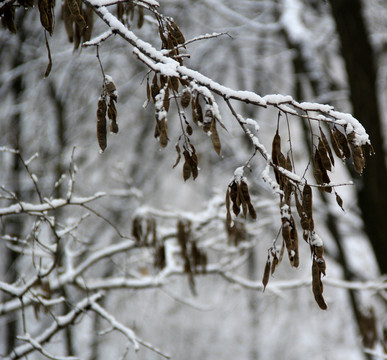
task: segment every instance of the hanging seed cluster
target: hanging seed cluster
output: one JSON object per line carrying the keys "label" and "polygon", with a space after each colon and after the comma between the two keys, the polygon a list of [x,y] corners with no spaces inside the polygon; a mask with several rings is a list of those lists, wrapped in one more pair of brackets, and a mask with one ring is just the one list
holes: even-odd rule
{"label": "hanging seed cluster", "polygon": [[[176,227],[176,232],[175,236],[180,248],[180,253],[183,264],[184,272],[187,275],[190,287],[193,293],[196,293],[194,275],[205,273],[207,265],[207,254],[201,249],[199,247],[196,240],[192,237],[192,225],[190,221],[178,220]],[[149,247],[154,249],[154,267],[161,270],[166,266],[165,239],[158,237],[156,222],[154,219],[135,217],[132,223],[132,235],[135,239],[139,247]]]}
{"label": "hanging seed cluster", "polygon": [[[274,244],[269,251],[262,281],[265,289],[269,280],[270,274],[274,274],[275,269],[281,261],[285,247],[292,267],[299,267],[298,235],[296,223],[292,211],[292,198],[297,210],[300,225],[303,231],[303,238],[310,246],[312,257],[312,290],[316,301],[322,310],[328,308],[323,296],[323,286],[321,278],[326,272],[323,242],[315,232],[313,214],[313,192],[311,186],[292,179],[287,175],[287,171],[292,172],[291,150],[285,158],[281,148],[281,137],[277,128],[272,143],[272,165],[274,170],[275,178],[280,190],[280,203],[282,246],[279,252]],[[342,133],[335,125],[329,129],[330,135],[330,144],[320,125],[318,134],[312,134],[313,139],[317,138],[312,158],[314,177],[320,191],[331,193],[333,189],[328,173],[333,171],[335,164],[334,153],[340,160],[352,159],[352,163],[356,172],[361,174],[365,166],[365,159],[363,149],[357,144],[356,135],[353,131],[348,133],[346,127]],[[340,196],[335,192],[337,204],[343,209],[343,202]]]}
{"label": "hanging seed cluster", "polygon": [[55,23],[54,12],[55,1],[53,0],[38,0],[38,7],[40,15],[40,20],[42,25],[47,32],[51,35],[52,35]]}
{"label": "hanging seed cluster", "polygon": [[183,179],[185,181],[192,177],[195,180],[198,175],[198,158],[195,147],[191,142],[191,137],[194,131],[193,127],[187,119],[187,111],[191,105],[192,123],[199,127],[211,138],[214,151],[220,156],[221,150],[221,143],[217,128],[218,119],[215,114],[213,101],[209,98],[203,96],[205,103],[205,114],[200,103],[200,94],[193,92],[188,81],[174,77],[168,77],[155,73],[151,81],[147,79],[146,91],[147,103],[153,102],[155,109],[155,123],[154,136],[158,141],[161,147],[164,148],[169,144],[168,129],[168,122],[167,117],[170,107],[170,102],[171,98],[176,100],[179,108],[179,113],[182,129],[182,133],[176,145],[177,158],[173,168],[177,166],[182,158],[184,158],[183,171]]}
{"label": "hanging seed cluster", "polygon": [[[226,192],[226,197],[225,201],[226,207],[226,223],[229,228],[232,224],[232,218],[230,208],[236,217],[240,214],[242,208],[243,216],[246,218],[248,212],[252,219],[256,219],[257,215],[255,210],[251,202],[248,186],[246,182],[244,177],[240,177],[236,176],[232,182],[229,185]],[[232,202],[232,207],[230,206]]]}
{"label": "hanging seed cluster", "polygon": [[177,24],[170,18],[165,18],[159,21],[159,31],[160,37],[162,44],[162,49],[168,50],[167,55],[173,58],[177,61],[182,65],[183,63],[183,59],[180,55],[180,48],[184,46],[185,42],[185,38],[183,34]]}
{"label": "hanging seed cluster", "polygon": [[[144,8],[141,6],[136,4],[135,5],[133,1],[129,1],[124,3],[120,1],[117,5],[116,10],[118,20],[125,24],[130,29],[135,23],[139,29],[143,27],[144,21]],[[137,13],[137,18],[136,16]]]}
{"label": "hanging seed cluster", "polygon": [[119,130],[117,122],[117,111],[115,103],[117,102],[117,92],[116,87],[112,79],[109,75],[105,75],[104,82],[104,89],[98,101],[96,114],[97,118],[97,139],[101,152],[105,150],[107,146],[107,122],[106,115],[110,122],[110,133],[118,133]]}
{"label": "hanging seed cluster", "polygon": [[[11,33],[15,33],[17,32],[17,28],[15,22],[15,14],[17,6],[16,7],[13,3],[9,3],[6,5],[1,7],[0,12],[0,16],[1,22],[3,27],[10,31]],[[34,4],[34,0],[19,0],[18,3],[21,7],[26,8],[32,8]]]}
{"label": "hanging seed cluster", "polygon": [[84,6],[82,0],[64,0],[62,7],[62,19],[64,23],[66,32],[70,43],[74,43],[74,50],[78,49],[81,43],[90,40],[92,32],[93,26],[93,12],[91,8]]}
{"label": "hanging seed cluster", "polygon": [[[323,243],[314,230],[313,207],[313,194],[312,187],[307,184],[303,185],[292,180],[287,176],[286,171],[291,172],[293,169],[291,157],[289,151],[286,158],[282,151],[281,137],[277,128],[272,143],[272,160],[275,178],[280,190],[280,206],[282,245],[279,251],[275,245],[269,250],[262,281],[265,289],[267,285],[270,277],[274,273],[276,268],[281,262],[285,248],[291,266],[297,268],[300,262],[299,255],[299,239],[296,222],[292,212],[292,199],[294,199],[295,206],[297,210],[300,225],[303,231],[303,238],[309,245],[311,250],[313,262],[312,273],[312,289],[317,303],[322,309],[326,309],[327,307],[322,294],[323,290],[321,279],[321,274],[325,275],[325,264]],[[321,129],[318,145],[314,157],[316,160],[316,152],[319,160],[318,165],[320,170],[331,171],[334,165],[333,155],[328,142]],[[331,183],[329,180],[323,184]],[[329,187],[323,187],[325,190]]]}

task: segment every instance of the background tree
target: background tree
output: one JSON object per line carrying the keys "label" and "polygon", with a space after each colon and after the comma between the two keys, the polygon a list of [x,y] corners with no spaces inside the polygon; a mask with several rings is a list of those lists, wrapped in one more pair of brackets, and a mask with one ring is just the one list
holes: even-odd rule
{"label": "background tree", "polygon": [[[363,320],[370,338],[365,343],[366,353],[379,352],[383,342],[383,281],[377,281],[378,271],[364,235],[353,236],[355,228],[360,235],[361,219],[352,214],[336,225],[336,235],[328,232],[341,209],[330,205],[335,196],[319,198],[317,188],[340,193],[348,212],[355,206],[352,190],[326,181],[329,156],[323,135],[335,124],[352,151],[351,162],[360,173],[363,163],[360,147],[368,142],[363,129],[353,117],[313,102],[300,103],[285,95],[260,96],[256,93],[293,93],[295,83],[304,89],[296,97],[329,102],[345,110],[349,104],[341,90],[345,85],[330,9],[319,3],[247,1],[230,4],[226,1],[170,2],[139,1],[106,8],[100,4],[66,2],[54,12],[63,16],[67,33],[60,29],[58,15],[55,31],[50,2],[39,1],[37,9],[25,11],[11,0],[1,4],[2,18],[10,31],[25,29],[26,38],[20,41],[2,32],[2,63],[3,125],[15,130],[14,114],[20,119],[20,143],[28,147],[14,146],[6,135],[3,140],[3,246],[9,250],[15,280],[3,278],[0,289],[12,299],[4,299],[0,314],[18,314],[17,342],[8,341],[8,356],[15,359],[31,351],[60,359],[61,354],[84,358],[121,357],[142,345],[160,353],[154,346],[188,357],[288,357],[289,351],[294,358],[328,356],[326,339],[337,358],[361,356],[361,351],[352,350],[356,340],[344,291],[333,291],[333,287],[361,290],[361,302],[371,310]],[[320,306],[325,307],[319,278],[324,270],[319,237],[324,238],[329,277],[323,279],[330,309],[326,315],[318,313],[309,289],[313,278],[313,294]],[[63,46],[68,36],[76,49],[90,37],[91,9],[107,23],[95,21],[95,37],[77,56]],[[274,274],[278,280],[267,283],[265,268],[274,267],[283,248],[291,264],[301,268],[289,274],[289,264],[282,264]],[[266,294],[250,293],[249,301],[222,282],[216,281],[219,277],[248,289],[261,290],[267,285]],[[13,156],[24,170],[24,179],[19,186],[9,169]],[[375,1],[368,5],[373,20],[383,19],[383,5]],[[104,153],[98,154],[95,125],[83,120],[93,118],[98,103],[99,144]],[[321,186],[313,187],[315,235],[308,203],[308,184]],[[336,156],[334,182],[342,185],[344,170]],[[240,348],[233,342],[247,325],[258,335],[239,339]],[[116,131],[115,109],[118,113],[119,136],[105,135],[107,120]],[[21,225],[20,234],[11,234],[5,226],[15,217]],[[25,59],[15,66],[9,54],[19,47]],[[23,86],[13,98],[7,89],[17,78]],[[341,328],[344,321],[351,336],[342,339],[331,328]],[[124,334],[130,345],[106,331],[106,325]],[[218,291],[239,304],[237,308],[217,299]],[[310,307],[314,311],[307,324],[298,315]],[[278,335],[291,330],[295,337],[278,343]],[[49,60],[53,68],[48,79],[40,80]],[[351,246],[330,241],[343,235],[351,241]],[[163,299],[163,293],[185,305],[184,309]],[[293,74],[291,68],[302,61],[304,74]],[[296,245],[296,228],[309,244]],[[302,142],[302,125],[306,123],[309,145]],[[208,334],[216,330],[218,335],[208,350]],[[312,169],[326,173],[324,179],[313,179]],[[352,282],[340,281],[342,271],[350,273]],[[196,325],[197,310],[206,311],[201,323]],[[310,273],[309,250],[313,253],[314,277]],[[103,341],[97,331],[85,337],[89,327],[103,331]],[[199,28],[210,34],[193,41]],[[50,37],[38,27],[37,12]],[[304,209],[297,214],[295,193]],[[128,59],[128,42],[134,47],[134,56]],[[209,203],[204,212],[197,198]],[[300,56],[286,50],[287,46],[295,47]],[[225,324],[219,333],[219,312]],[[201,305],[197,302],[217,304],[216,308]],[[249,281],[243,276],[247,261]],[[154,355],[141,351],[140,358]],[[179,159],[173,172],[167,170]],[[255,90],[242,93],[234,88]],[[117,16],[127,28],[123,27],[112,15]],[[210,78],[190,69],[210,74]],[[152,339],[152,346],[141,339]],[[280,134],[282,148],[277,149]],[[254,321],[248,322],[252,310]],[[66,342],[61,338],[64,327]],[[188,293],[197,294],[196,301]]]}

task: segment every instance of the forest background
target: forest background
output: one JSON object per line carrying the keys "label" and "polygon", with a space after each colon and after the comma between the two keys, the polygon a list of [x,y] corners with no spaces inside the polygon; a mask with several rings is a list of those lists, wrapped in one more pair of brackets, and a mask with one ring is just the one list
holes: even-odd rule
{"label": "forest background", "polygon": [[[136,358],[211,359],[387,359],[386,278],[386,189],[387,5],[384,0],[279,1],[236,1],[218,0],[194,1],[102,1],[66,2],[5,0],[0,3],[0,13],[4,27],[0,33],[0,182],[1,186],[0,357],[69,359]],[[345,135],[345,144],[334,150],[334,129]],[[307,191],[313,191],[313,210],[308,210]],[[272,143],[281,136],[281,155]],[[325,177],[315,176],[318,166]],[[304,209],[299,211],[297,193]],[[240,190],[243,201],[234,197]],[[126,26],[124,30],[111,13]],[[293,233],[286,237],[288,225]]]}

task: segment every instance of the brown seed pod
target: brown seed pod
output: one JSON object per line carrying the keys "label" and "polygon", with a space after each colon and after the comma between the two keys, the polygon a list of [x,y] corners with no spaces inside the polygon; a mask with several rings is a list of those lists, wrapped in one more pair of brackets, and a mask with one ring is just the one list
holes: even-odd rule
{"label": "brown seed pod", "polygon": [[336,165],[335,164],[333,154],[330,146],[329,145],[328,141],[320,126],[320,134],[321,138],[320,138],[327,152],[332,166]]}
{"label": "brown seed pod", "polygon": [[117,95],[116,86],[111,76],[107,75],[105,75],[104,82],[104,87],[106,91],[110,98],[116,101],[117,99]]}
{"label": "brown seed pod", "polygon": [[345,158],[350,158],[351,155],[350,150],[348,145],[348,141],[346,136],[336,128],[334,128],[333,133],[334,138],[335,138],[338,145],[343,155],[344,156],[341,158],[347,159]]}
{"label": "brown seed pod", "polygon": [[325,276],[326,274],[326,265],[325,261],[323,257],[319,258],[317,258],[316,261],[317,264],[320,272]]}
{"label": "brown seed pod", "polygon": [[196,125],[204,123],[203,122],[203,113],[202,108],[199,101],[199,97],[198,94],[195,98],[195,99],[192,104],[192,119],[193,121]]}
{"label": "brown seed pod", "polygon": [[330,128],[329,130],[330,132],[330,138],[332,146],[333,149],[337,157],[344,161],[345,158],[343,153],[340,149],[340,146],[337,139],[334,135],[334,130]]}
{"label": "brown seed pod", "polygon": [[121,22],[123,22],[124,10],[124,4],[122,3],[117,3],[116,10],[117,15],[117,19]]}
{"label": "brown seed pod", "polygon": [[343,211],[345,211],[343,207],[343,201],[341,197],[339,196],[337,192],[335,192],[336,197],[336,201],[337,203]]}
{"label": "brown seed pod", "polygon": [[230,211],[230,187],[228,187],[226,193],[225,203],[226,209],[226,224],[228,230],[231,227],[232,219]]}
{"label": "brown seed pod", "polygon": [[15,13],[15,7],[6,5],[1,10],[3,13],[1,18],[3,24],[10,32],[15,33],[17,32],[17,29],[14,21]]}
{"label": "brown seed pod", "polygon": [[330,171],[332,170],[331,163],[330,159],[328,155],[328,152],[322,140],[320,138],[318,145],[318,149],[320,157],[321,163],[321,165],[325,170]]}
{"label": "brown seed pod", "polygon": [[147,100],[149,103],[151,95],[151,91],[149,83],[149,78],[147,78],[146,91]]}
{"label": "brown seed pod", "polygon": [[296,227],[293,220],[291,229],[290,233],[291,245],[292,248],[290,252],[290,256],[289,257],[291,266],[297,268],[299,265],[299,259],[298,240],[298,235]]}
{"label": "brown seed pod", "polygon": [[72,43],[74,38],[74,25],[73,27],[74,22],[73,17],[67,4],[67,1],[65,1],[62,6],[62,19],[64,23],[66,32],[68,37],[69,42]]}
{"label": "brown seed pod", "polygon": [[327,308],[327,304],[326,304],[322,294],[323,288],[322,290],[321,273],[317,263],[315,259],[313,259],[312,270],[312,289],[315,299],[317,303],[321,309],[326,310]]}
{"label": "brown seed pod", "polygon": [[170,104],[169,93],[169,89],[168,87],[164,87],[164,93],[163,106],[166,112],[170,111],[169,110]]}
{"label": "brown seed pod", "polygon": [[163,269],[166,265],[165,250],[165,249],[164,245],[159,245],[155,250],[154,264],[155,268],[159,269]]}
{"label": "brown seed pod", "polygon": [[265,289],[268,283],[270,275],[271,268],[270,255],[269,255],[266,263],[265,266],[262,282],[264,289],[263,287],[263,291],[265,291]]}
{"label": "brown seed pod", "polygon": [[78,3],[78,1],[76,0],[67,0],[67,4],[72,15],[74,20],[79,27],[80,29],[81,34],[85,28],[86,28],[87,24],[83,16],[82,15],[82,3]]}
{"label": "brown seed pod", "polygon": [[48,31],[50,35],[52,35],[54,24],[54,17],[52,12],[54,4],[52,0],[38,0],[38,7],[40,15],[40,20],[43,27]]}
{"label": "brown seed pod", "polygon": [[305,184],[304,187],[302,195],[302,206],[306,215],[308,218],[312,218],[313,217],[312,214],[313,203],[312,198],[312,191],[311,187],[307,184]]}
{"label": "brown seed pod", "polygon": [[186,127],[186,131],[189,136],[191,136],[193,134],[193,130],[191,126],[187,123]]}
{"label": "brown seed pod", "polygon": [[351,150],[352,154],[353,164],[355,170],[358,174],[362,173],[365,166],[365,159],[362,148],[355,143],[356,137],[356,136],[353,130],[348,136],[349,143]]}
{"label": "brown seed pod", "polygon": [[178,78],[176,77],[169,77],[168,84],[169,82],[169,88],[174,91],[177,92],[178,92],[179,84]]}
{"label": "brown seed pod", "polygon": [[102,119],[104,120],[98,120],[97,123],[97,137],[98,143],[102,152],[106,149],[107,143],[107,139],[106,134],[107,136],[106,123],[106,118]]}
{"label": "brown seed pod", "polygon": [[162,120],[158,122],[159,134],[160,132],[159,138],[159,142],[161,147],[165,148],[168,144],[169,138],[168,139],[167,128],[167,123],[165,119],[162,119]]}
{"label": "brown seed pod", "polygon": [[215,120],[215,118],[213,112],[212,107],[207,105],[207,108],[206,108],[203,120],[203,131],[207,134],[210,130],[213,120]]}
{"label": "brown seed pod", "polygon": [[191,176],[192,172],[192,168],[189,154],[187,150],[184,150],[183,154],[185,158],[185,161],[183,165],[183,177],[184,181],[188,180]]}
{"label": "brown seed pod", "polygon": [[157,74],[155,74],[152,81],[151,90],[151,94],[153,102],[155,103],[156,99],[156,96],[159,94],[160,90],[159,86],[158,85],[158,81]]}
{"label": "brown seed pod", "polygon": [[86,22],[86,26],[83,32],[83,41],[85,42],[90,40],[91,38],[93,28],[94,24],[94,14],[93,10],[89,7],[88,6],[84,12],[84,18]]}
{"label": "brown seed pod", "polygon": [[180,162],[181,156],[181,152],[179,144],[176,144],[176,151],[178,155],[178,156],[174,165],[173,166],[174,169],[178,164]]}
{"label": "brown seed pod", "polygon": [[188,107],[191,101],[192,93],[191,95],[191,90],[188,88],[184,88],[184,89],[181,95],[180,102],[182,107],[184,108]]}
{"label": "brown seed pod", "polygon": [[184,36],[181,31],[177,25],[174,21],[170,21],[167,25],[167,28],[170,34],[174,40],[175,44],[176,45],[185,43],[185,39]]}
{"label": "brown seed pod", "polygon": [[271,251],[271,253],[273,257],[272,264],[271,263],[271,268],[270,272],[272,276],[273,275],[276,269],[276,268],[279,264],[279,259],[277,257],[276,251]]}
{"label": "brown seed pod", "polygon": [[281,228],[282,232],[282,237],[283,239],[289,254],[292,249],[291,238],[291,227],[289,219],[286,217],[282,217],[282,224]]}
{"label": "brown seed pod", "polygon": [[110,98],[108,106],[107,114],[109,119],[115,122],[117,117],[117,112],[114,101]]}
{"label": "brown seed pod", "polygon": [[277,130],[272,142],[272,160],[275,165],[280,165],[279,156],[280,158],[281,150],[281,138]]}
{"label": "brown seed pod", "polygon": [[209,130],[211,134],[211,138],[213,146],[214,151],[219,155],[220,155],[221,149],[221,144],[219,136],[217,130],[216,125],[216,121],[214,117],[213,119]]}
{"label": "brown seed pod", "polygon": [[144,23],[144,10],[142,6],[138,6],[138,13],[137,26],[140,30],[141,29]]}
{"label": "brown seed pod", "polygon": [[250,202],[250,196],[248,186],[246,182],[242,180],[241,181],[239,186],[243,196],[245,200],[245,201]]}
{"label": "brown seed pod", "polygon": [[257,215],[255,210],[252,204],[251,203],[250,201],[248,204],[249,215],[250,215],[252,219],[256,220],[257,219]]}
{"label": "brown seed pod", "polygon": [[198,159],[194,149],[192,145],[191,147],[193,148],[193,152],[190,157],[190,162],[192,170],[192,175],[194,181],[198,175],[198,166],[197,168],[198,163]]}

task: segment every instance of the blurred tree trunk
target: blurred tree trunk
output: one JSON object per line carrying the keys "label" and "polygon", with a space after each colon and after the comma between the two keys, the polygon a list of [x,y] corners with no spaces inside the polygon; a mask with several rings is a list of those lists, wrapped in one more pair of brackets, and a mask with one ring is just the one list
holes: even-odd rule
{"label": "blurred tree trunk", "polygon": [[356,189],[358,196],[358,202],[364,223],[364,229],[370,239],[381,273],[387,273],[387,244],[385,231],[383,225],[387,218],[387,193],[385,189],[387,181],[386,154],[383,147],[382,124],[377,95],[376,82],[377,75],[374,52],[370,43],[362,11],[362,5],[360,0],[330,0],[333,15],[340,40],[342,54],[346,67],[350,92],[350,98],[353,108],[353,114],[364,126],[369,134],[375,153],[373,157],[367,159],[367,165]]}
{"label": "blurred tree trunk", "polygon": [[[22,132],[20,108],[10,117],[7,125],[9,144],[10,148],[22,151],[21,146],[21,140]],[[22,190],[21,179],[22,165],[18,154],[12,153],[10,163],[9,173],[8,176],[12,183],[10,189],[15,197],[20,200]],[[6,246],[4,251],[5,257],[5,281],[10,284],[16,282],[18,273],[17,268],[17,262],[19,254]],[[17,315],[14,313],[7,315],[7,320],[5,332],[6,353],[10,353],[16,345],[16,339],[18,323]],[[17,239],[21,238],[23,225],[19,217],[15,216],[3,220],[2,233],[8,234]],[[23,99],[24,86],[22,75],[18,75],[13,80],[10,87],[10,94],[14,100],[14,105],[17,106],[22,103]],[[18,38],[18,47],[12,59],[12,68],[14,69],[24,63],[23,47],[26,36],[24,29],[21,27],[17,34]],[[18,20],[19,24],[23,20],[24,14]]]}

